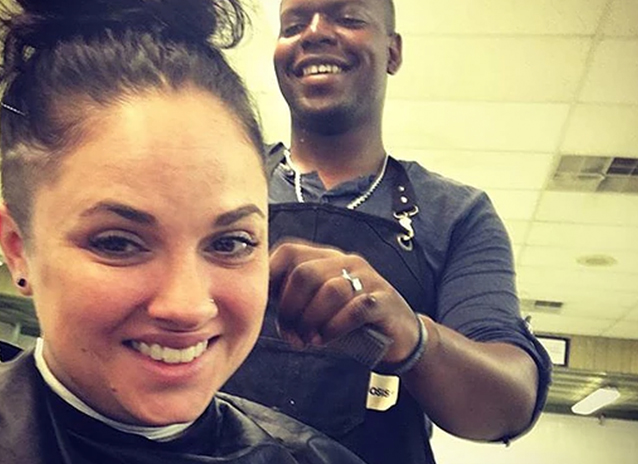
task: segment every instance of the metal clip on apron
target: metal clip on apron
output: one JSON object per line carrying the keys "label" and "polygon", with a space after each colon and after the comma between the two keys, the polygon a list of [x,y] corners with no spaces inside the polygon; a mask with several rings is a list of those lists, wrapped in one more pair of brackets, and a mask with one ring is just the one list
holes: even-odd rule
{"label": "metal clip on apron", "polygon": [[413,251],[413,240],[415,236],[414,230],[412,226],[412,218],[418,214],[419,210],[418,206],[414,203],[416,196],[414,190],[405,170],[396,160],[391,160],[399,167],[397,181],[393,190],[393,215],[405,230],[405,234],[401,234],[397,236],[397,240],[400,246],[407,251]]}
{"label": "metal clip on apron", "polygon": [[[279,337],[276,328],[276,309],[273,302],[268,307],[261,335],[253,352],[227,384],[224,390],[270,406],[315,427],[349,447],[370,462],[432,462],[424,416],[419,406],[406,390],[401,388],[397,405],[384,412],[366,410],[370,369],[346,355],[329,349],[311,348],[302,351],[293,348]],[[310,203],[287,203],[270,205],[270,245],[288,237],[297,237],[362,255],[399,292],[416,312],[433,315],[436,298],[433,272],[414,236],[412,220],[418,212],[413,189],[404,168],[398,161],[390,159],[391,170],[384,182],[393,181],[393,204],[394,218],[383,218],[330,205]],[[375,448],[370,448],[370,441],[375,442]]]}

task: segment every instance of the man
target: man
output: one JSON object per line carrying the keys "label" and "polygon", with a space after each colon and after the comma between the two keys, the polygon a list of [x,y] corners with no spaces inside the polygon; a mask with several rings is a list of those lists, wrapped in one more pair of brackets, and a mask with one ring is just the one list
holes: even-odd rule
{"label": "man", "polygon": [[292,236],[331,246],[322,246],[303,241],[289,241],[276,245],[271,255],[272,298],[278,312],[270,310],[260,343],[233,381],[231,390],[270,405],[317,427],[351,448],[369,463],[433,463],[424,415],[452,434],[476,440],[507,440],[530,428],[545,400],[550,368],[547,356],[519,317],[510,244],[502,224],[484,193],[428,172],[415,163],[398,162],[386,154],[381,133],[387,77],[399,71],[402,57],[402,40],[394,28],[394,7],[391,0],[282,0],[280,13],[281,27],[274,58],[278,82],[291,111],[292,138],[289,152],[280,146],[273,150],[274,171],[271,181],[271,240]]}

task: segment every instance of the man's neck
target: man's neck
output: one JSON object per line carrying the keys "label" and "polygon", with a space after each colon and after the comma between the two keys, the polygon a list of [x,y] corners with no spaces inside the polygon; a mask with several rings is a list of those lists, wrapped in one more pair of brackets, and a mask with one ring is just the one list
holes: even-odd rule
{"label": "man's neck", "polygon": [[293,128],[291,147],[291,155],[296,168],[303,173],[316,171],[325,187],[329,189],[348,180],[361,176],[378,172],[385,156],[385,152],[379,130],[372,134],[367,131],[351,131],[347,133],[336,135],[323,135]]}

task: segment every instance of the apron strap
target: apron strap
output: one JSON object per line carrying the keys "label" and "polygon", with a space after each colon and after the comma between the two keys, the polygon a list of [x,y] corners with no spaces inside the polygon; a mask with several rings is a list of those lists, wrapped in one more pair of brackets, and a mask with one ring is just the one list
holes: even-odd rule
{"label": "apron strap", "polygon": [[[414,228],[412,226],[412,218],[418,214],[419,209],[415,202],[416,195],[412,184],[403,165],[391,156],[388,161],[397,173],[392,188],[392,205],[393,217],[401,225],[405,232],[397,235],[397,241],[404,250],[409,251],[413,250],[413,240],[415,236]],[[270,179],[278,165],[284,160],[286,147],[281,141],[280,142],[267,146],[267,153],[266,168]]]}
{"label": "apron strap", "polygon": [[414,228],[412,226],[412,218],[418,214],[419,209],[416,203],[416,195],[412,184],[403,165],[394,158],[390,158],[390,162],[397,173],[392,188],[392,209],[394,217],[404,229],[406,233],[397,235],[397,241],[401,247],[407,251],[413,250],[413,240],[415,236]]}
{"label": "apron strap", "polygon": [[271,144],[266,146],[266,172],[269,180],[271,179],[278,165],[284,160],[285,156],[286,146],[281,142],[277,142],[279,143]]}

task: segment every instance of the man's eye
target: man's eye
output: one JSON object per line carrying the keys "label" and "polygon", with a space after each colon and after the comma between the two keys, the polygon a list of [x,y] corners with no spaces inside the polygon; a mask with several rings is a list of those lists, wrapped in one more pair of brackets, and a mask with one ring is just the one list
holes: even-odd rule
{"label": "man's eye", "polygon": [[364,20],[358,17],[352,16],[341,16],[338,20],[339,24],[340,24],[347,27],[361,27],[365,25],[366,23]]}
{"label": "man's eye", "polygon": [[98,254],[106,257],[119,258],[127,258],[132,257],[140,253],[148,252],[149,250],[144,246],[139,238],[135,235],[123,232],[104,232],[90,238],[89,243],[90,249]]}
{"label": "man's eye", "polygon": [[292,24],[282,25],[280,32],[281,37],[290,37],[298,34],[302,32],[305,26],[303,23],[290,23]]}

